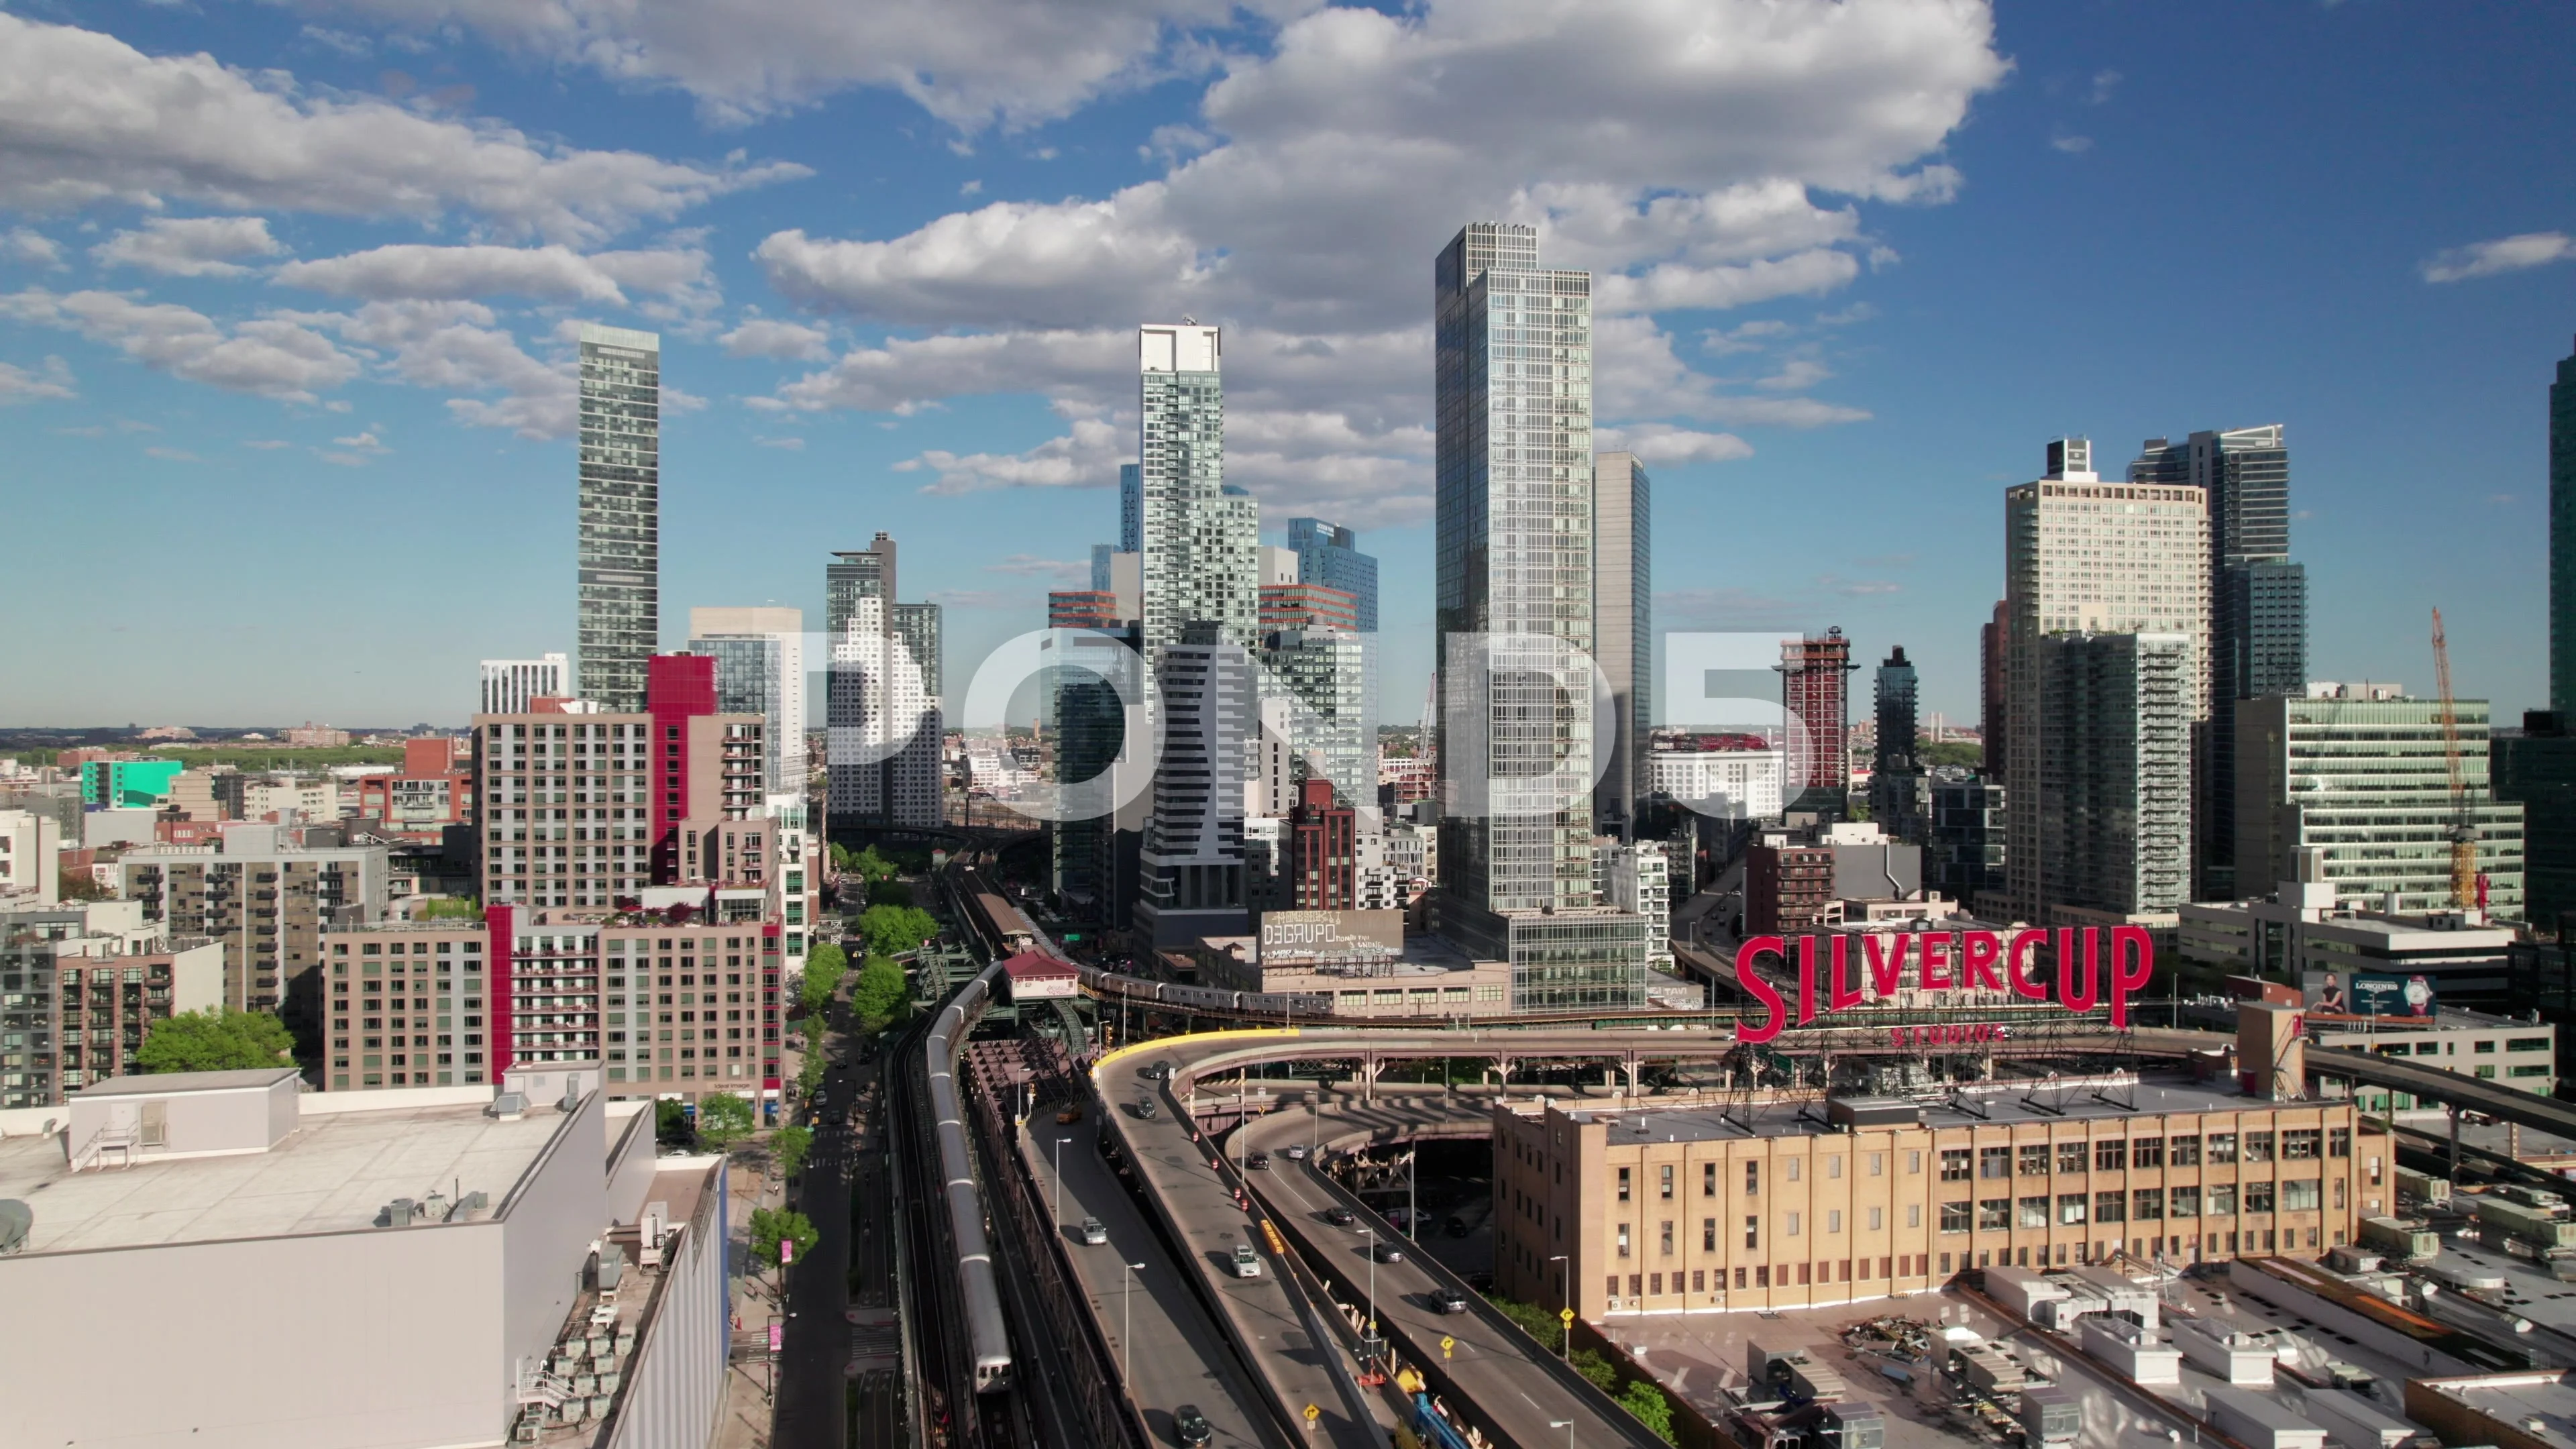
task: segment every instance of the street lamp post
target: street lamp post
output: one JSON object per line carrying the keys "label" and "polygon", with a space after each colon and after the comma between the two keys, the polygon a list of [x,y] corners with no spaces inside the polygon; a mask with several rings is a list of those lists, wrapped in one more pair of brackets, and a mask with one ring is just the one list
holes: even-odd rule
{"label": "street lamp post", "polygon": [[1368,1266],[1366,1305],[1366,1315],[1364,1323],[1364,1342],[1370,1349],[1371,1357],[1375,1357],[1376,1329],[1374,1302],[1374,1284],[1378,1255],[1378,1238],[1374,1228],[1365,1228],[1361,1230],[1369,1240],[1367,1252]]}
{"label": "street lamp post", "polygon": [[1132,1272],[1146,1267],[1141,1263],[1127,1263],[1122,1259],[1122,1294],[1121,1374],[1132,1397],[1134,1392],[1132,1378]]}
{"label": "street lamp post", "polygon": [[1073,1140],[1066,1136],[1059,1136],[1055,1141],[1053,1152],[1054,1175],[1052,1185],[1051,1224],[1059,1235],[1061,1228],[1061,1147]]}
{"label": "street lamp post", "polygon": [[[1570,1309],[1570,1264],[1569,1255],[1553,1255],[1547,1261],[1568,1265],[1560,1269],[1560,1310]],[[1561,1348],[1561,1357],[1570,1363],[1570,1320],[1561,1319],[1563,1341]]]}
{"label": "street lamp post", "polygon": [[1575,1423],[1571,1420],[1563,1421],[1550,1421],[1548,1427],[1552,1428],[1563,1427],[1568,1429],[1568,1449],[1575,1449]]}

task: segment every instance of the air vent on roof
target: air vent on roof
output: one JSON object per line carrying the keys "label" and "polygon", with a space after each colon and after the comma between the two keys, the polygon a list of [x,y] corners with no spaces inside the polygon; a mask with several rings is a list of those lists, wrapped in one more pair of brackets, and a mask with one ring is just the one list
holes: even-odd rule
{"label": "air vent on roof", "polygon": [[32,1230],[33,1215],[32,1208],[24,1201],[13,1199],[0,1199],[0,1257],[21,1252]]}
{"label": "air vent on roof", "polygon": [[516,1121],[524,1117],[528,1105],[526,1095],[512,1091],[498,1094],[486,1110],[487,1114],[501,1121]]}

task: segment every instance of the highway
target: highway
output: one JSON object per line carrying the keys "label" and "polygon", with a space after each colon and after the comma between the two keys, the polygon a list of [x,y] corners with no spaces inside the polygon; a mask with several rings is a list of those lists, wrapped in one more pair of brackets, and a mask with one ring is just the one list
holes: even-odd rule
{"label": "highway", "polygon": [[[1435,1306],[1437,1291],[1466,1286],[1420,1252],[1407,1250],[1402,1262],[1377,1264],[1374,1275],[1376,1316],[1396,1343],[1414,1345],[1420,1360],[1446,1374],[1456,1387],[1448,1402],[1514,1444],[1551,1443],[1554,1425],[1572,1424],[1576,1443],[1651,1449],[1660,1443],[1631,1418],[1570,1387],[1571,1370],[1562,1370],[1496,1313],[1479,1310],[1472,1292],[1467,1314],[1441,1314]],[[1478,1133],[1489,1131],[1489,1100],[1393,1096],[1365,1106],[1337,1104],[1313,1122],[1302,1109],[1252,1119],[1243,1129],[1243,1152],[1270,1152],[1274,1167],[1246,1176],[1283,1226],[1310,1243],[1348,1301],[1362,1302],[1370,1284],[1368,1227],[1381,1243],[1403,1237],[1327,1181],[1313,1162],[1291,1163],[1282,1154],[1287,1145],[1313,1140],[1328,1150],[1401,1139],[1420,1129]],[[1335,1227],[1324,1215],[1337,1204],[1360,1212],[1352,1227]],[[1454,1339],[1453,1357],[1437,1362],[1442,1338]]]}
{"label": "highway", "polygon": [[[1061,1205],[1062,1233],[1088,1304],[1113,1354],[1126,1364],[1126,1383],[1156,1441],[1171,1442],[1173,1406],[1193,1403],[1207,1416],[1220,1449],[1276,1449],[1281,1442],[1267,1408],[1134,1200],[1100,1156],[1096,1112],[1080,1123],[1059,1126],[1051,1110],[1041,1110],[1019,1134],[1019,1150],[1042,1194]],[[1083,1245],[1076,1230],[1085,1217],[1097,1217],[1109,1230],[1107,1245]],[[1121,1264],[1144,1264],[1143,1269],[1122,1277]],[[1061,1160],[1063,1179],[1058,1199],[1054,1165]]]}
{"label": "highway", "polygon": [[[1157,1084],[1141,1078],[1141,1068],[1188,1038],[1160,1042],[1099,1064],[1093,1077],[1113,1131],[1188,1261],[1184,1266],[1219,1307],[1227,1330],[1283,1413],[1298,1414],[1309,1404],[1319,1411],[1309,1442],[1349,1449],[1383,1449],[1393,1415],[1356,1394],[1349,1360],[1337,1340],[1318,1336],[1281,1277],[1281,1264],[1253,1234],[1252,1224],[1208,1162],[1206,1146],[1192,1141],[1193,1126],[1165,1108],[1149,1119],[1135,1114],[1138,1099],[1158,1097]],[[1263,1271],[1257,1279],[1236,1279],[1229,1265],[1234,1247],[1251,1240],[1261,1252]]]}

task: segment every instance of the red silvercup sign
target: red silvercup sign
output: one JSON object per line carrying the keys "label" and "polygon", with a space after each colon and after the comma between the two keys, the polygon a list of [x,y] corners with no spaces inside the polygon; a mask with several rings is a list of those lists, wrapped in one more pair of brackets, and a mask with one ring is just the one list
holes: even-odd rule
{"label": "red silvercup sign", "polygon": [[[2127,1029],[2130,996],[2144,988],[2152,976],[2153,944],[2146,928],[2117,925],[2108,929],[2109,972],[2104,980],[2102,928],[2025,929],[2009,932],[1898,932],[1798,937],[1793,946],[1799,986],[1794,1010],[1754,965],[1764,958],[1792,960],[1793,944],[1777,935],[1749,938],[1736,956],[1737,982],[1756,1006],[1737,1020],[1736,1040],[1752,1043],[1770,1042],[1787,1026],[1809,1027],[1818,1017],[1894,996],[1902,988],[2000,991],[2087,1014],[2107,1002],[2113,1027]],[[2054,968],[2053,976],[2037,958],[2043,951]]]}

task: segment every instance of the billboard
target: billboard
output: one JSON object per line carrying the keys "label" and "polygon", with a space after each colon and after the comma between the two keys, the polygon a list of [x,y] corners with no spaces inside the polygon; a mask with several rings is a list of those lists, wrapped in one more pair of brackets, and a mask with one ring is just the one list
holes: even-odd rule
{"label": "billboard", "polygon": [[1271,910],[1260,916],[1258,962],[1271,966],[1309,961],[1346,960],[1355,957],[1401,954],[1403,947],[1403,912],[1398,910]]}
{"label": "billboard", "polygon": [[2359,972],[2306,972],[2301,979],[2306,1007],[2319,1013],[2387,1017],[2432,1018],[2439,1012],[2435,985],[2426,976]]}

